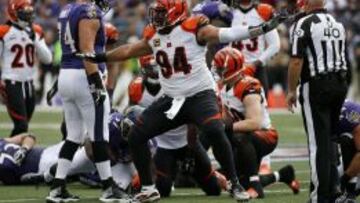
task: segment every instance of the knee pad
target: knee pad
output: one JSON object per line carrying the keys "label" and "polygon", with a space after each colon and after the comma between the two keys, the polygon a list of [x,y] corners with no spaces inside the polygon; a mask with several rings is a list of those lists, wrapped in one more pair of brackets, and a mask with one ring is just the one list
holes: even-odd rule
{"label": "knee pad", "polygon": [[71,161],[73,158],[75,153],[79,147],[79,144],[68,140],[66,140],[60,151],[59,156],[59,158],[63,158]]}
{"label": "knee pad", "polygon": [[101,162],[109,160],[108,147],[109,147],[107,142],[102,141],[100,142],[96,141],[92,143],[93,152],[94,160],[95,163]]}

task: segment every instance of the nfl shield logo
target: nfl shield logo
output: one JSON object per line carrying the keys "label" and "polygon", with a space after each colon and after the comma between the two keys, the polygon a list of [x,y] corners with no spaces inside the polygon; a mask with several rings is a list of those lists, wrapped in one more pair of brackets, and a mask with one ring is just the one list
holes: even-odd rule
{"label": "nfl shield logo", "polygon": [[159,47],[160,45],[160,39],[154,39],[153,43],[154,45],[154,47]]}

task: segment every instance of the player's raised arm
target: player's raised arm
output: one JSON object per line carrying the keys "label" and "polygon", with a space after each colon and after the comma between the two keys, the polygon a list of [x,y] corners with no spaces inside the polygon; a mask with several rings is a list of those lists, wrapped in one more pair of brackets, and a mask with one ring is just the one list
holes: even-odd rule
{"label": "player's raised arm", "polygon": [[231,27],[221,28],[210,25],[206,25],[199,29],[197,36],[200,41],[206,42],[211,44],[220,43],[227,43],[235,41],[238,41],[250,38],[253,38],[268,32],[274,29],[281,23],[286,20],[286,14],[279,14],[268,21],[261,24],[257,26],[248,26],[238,25]]}
{"label": "player's raised arm", "polygon": [[106,62],[123,61],[132,58],[147,55],[152,53],[152,50],[148,43],[146,39],[143,39],[137,42],[120,46],[108,52],[102,53],[98,53],[94,54],[93,52],[83,52],[79,54],[77,54],[77,56],[97,63]]}
{"label": "player's raised arm", "polygon": [[44,35],[42,29],[39,25],[34,24],[32,27],[34,36],[33,35],[34,45],[35,46],[37,55],[40,61],[45,64],[51,64],[53,59],[52,58],[52,54],[45,42]]}

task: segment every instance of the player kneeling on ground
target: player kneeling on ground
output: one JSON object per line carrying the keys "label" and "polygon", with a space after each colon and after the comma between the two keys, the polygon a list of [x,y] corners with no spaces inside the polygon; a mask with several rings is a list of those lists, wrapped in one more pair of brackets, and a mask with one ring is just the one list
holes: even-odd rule
{"label": "player kneeling on ground", "polygon": [[[360,105],[354,102],[346,101],[343,105],[340,116],[340,120],[339,124],[337,128],[337,133],[341,147],[342,157],[343,161],[344,173],[341,179],[341,188],[344,194],[337,199],[335,203],[351,203],[356,202],[356,196],[359,192],[359,187],[360,161]],[[358,182],[357,186],[350,180],[357,176],[358,176]]]}
{"label": "player kneeling on ground", "polygon": [[213,63],[213,71],[221,78],[220,83],[220,94],[224,107],[224,117],[226,133],[232,144],[234,151],[234,156],[238,174],[241,182],[247,189],[252,198],[264,198],[263,187],[277,181],[287,183],[296,194],[299,190],[299,184],[295,179],[294,170],[292,166],[287,166],[275,173],[259,177],[258,173],[260,163],[263,157],[269,154],[276,148],[278,141],[278,132],[272,127],[270,117],[266,108],[266,101],[261,84],[258,80],[242,73],[243,69],[244,58],[241,52],[233,48],[226,47],[216,53]]}

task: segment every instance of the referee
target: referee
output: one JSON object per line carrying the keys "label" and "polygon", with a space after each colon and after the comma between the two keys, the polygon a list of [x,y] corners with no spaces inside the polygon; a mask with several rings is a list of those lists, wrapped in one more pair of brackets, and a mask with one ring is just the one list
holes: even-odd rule
{"label": "referee", "polygon": [[310,203],[324,203],[333,202],[338,176],[335,163],[336,155],[336,145],[332,142],[333,138],[333,131],[336,127],[342,105],[345,99],[348,87],[347,77],[350,64],[347,59],[346,46],[346,33],[343,25],[335,20],[324,8],[324,0],[306,0],[304,7],[305,14],[297,20],[293,26],[291,37],[291,58],[289,63],[288,82],[288,92],[287,99],[289,110],[293,112],[293,108],[296,104],[297,95],[296,88],[300,79],[300,101],[305,129],[308,137],[309,152],[310,156],[311,176]]}

